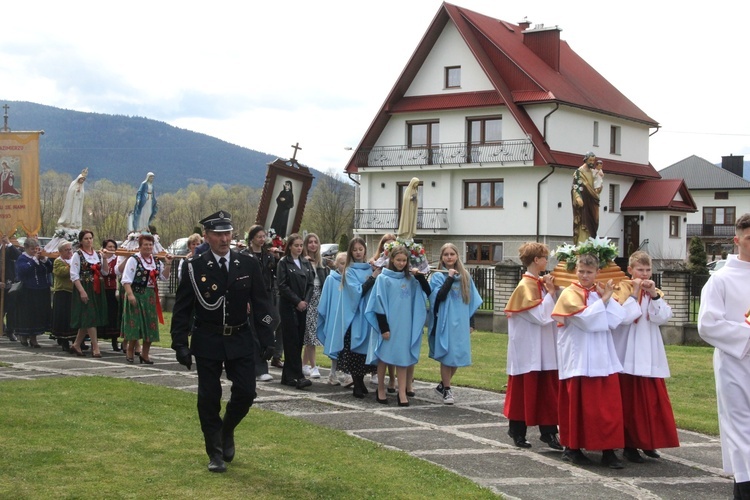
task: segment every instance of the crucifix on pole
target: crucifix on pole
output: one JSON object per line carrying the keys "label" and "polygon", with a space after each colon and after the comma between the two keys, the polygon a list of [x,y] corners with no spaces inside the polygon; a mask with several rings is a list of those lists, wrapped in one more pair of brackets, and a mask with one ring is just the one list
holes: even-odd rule
{"label": "crucifix on pole", "polygon": [[5,104],[3,107],[4,111],[4,125],[2,131],[5,132],[10,132],[10,130],[8,126],[8,113],[9,105]]}
{"label": "crucifix on pole", "polygon": [[291,146],[294,150],[292,160],[296,160],[296,155],[298,151],[302,149],[303,148],[299,147],[299,143],[297,142],[296,144]]}

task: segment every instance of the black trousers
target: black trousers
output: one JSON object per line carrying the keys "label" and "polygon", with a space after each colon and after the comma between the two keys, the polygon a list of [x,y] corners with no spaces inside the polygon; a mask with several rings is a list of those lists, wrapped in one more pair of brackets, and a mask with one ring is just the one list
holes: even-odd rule
{"label": "black trousers", "polygon": [[304,378],[301,359],[306,325],[306,311],[297,311],[296,308],[283,307],[280,309],[281,317],[281,324],[283,336],[284,354],[284,366],[282,370],[282,383]]}
{"label": "black trousers", "polygon": [[225,418],[238,424],[248,412],[256,396],[256,387],[253,355],[235,359],[222,361],[195,356],[198,378],[198,392],[197,405],[202,433],[211,434],[222,430],[222,419],[220,415],[222,391],[221,380],[222,371],[226,368],[227,378],[232,382],[230,399],[226,407]]}

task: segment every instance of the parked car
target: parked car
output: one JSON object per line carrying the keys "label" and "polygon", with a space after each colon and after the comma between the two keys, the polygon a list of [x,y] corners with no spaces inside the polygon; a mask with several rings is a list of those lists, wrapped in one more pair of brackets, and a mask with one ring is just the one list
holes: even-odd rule
{"label": "parked car", "polygon": [[720,269],[726,264],[727,260],[725,259],[720,259],[722,260],[713,261],[707,264],[707,268],[709,269],[709,274],[713,274],[714,273]]}
{"label": "parked car", "polygon": [[326,244],[322,244],[320,248],[321,256],[323,260],[330,264],[335,260],[335,257],[338,252],[338,244],[332,243],[328,243]]}
{"label": "parked car", "polygon": [[185,255],[188,253],[188,249],[187,245],[188,237],[180,238],[173,241],[166,249],[167,253],[174,255]]}

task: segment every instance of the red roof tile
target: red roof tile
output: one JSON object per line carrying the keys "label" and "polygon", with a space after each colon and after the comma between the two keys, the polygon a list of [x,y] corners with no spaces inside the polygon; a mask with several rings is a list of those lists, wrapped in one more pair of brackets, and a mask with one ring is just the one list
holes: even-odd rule
{"label": "red roof tile", "polygon": [[690,212],[697,212],[697,207],[683,180],[679,179],[663,179],[659,180],[636,180],[621,203],[621,209],[625,211],[640,210],[664,210]]}
{"label": "red roof tile", "polygon": [[[661,179],[659,174],[650,163],[647,165],[602,158],[605,173],[613,173],[630,177],[642,178]],[[577,168],[583,164],[583,155],[557,151],[550,151],[555,159],[552,163],[559,166]]]}
{"label": "red roof tile", "polygon": [[505,103],[496,91],[484,91],[482,92],[459,93],[404,97],[391,107],[386,109],[387,112],[396,113],[464,108],[491,106],[497,106]]}

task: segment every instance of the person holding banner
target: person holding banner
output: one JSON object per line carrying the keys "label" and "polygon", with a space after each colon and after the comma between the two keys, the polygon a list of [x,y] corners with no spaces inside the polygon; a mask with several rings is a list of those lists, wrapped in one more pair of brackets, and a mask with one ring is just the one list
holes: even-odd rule
{"label": "person holding banner", "polygon": [[121,282],[125,292],[122,327],[124,337],[127,345],[126,358],[129,363],[134,363],[134,349],[137,341],[142,339],[142,348],[138,358],[141,364],[154,364],[149,357],[150,347],[153,341],[159,341],[159,332],[158,323],[164,324],[161,306],[158,294],[158,280],[167,281],[170,275],[172,256],[167,253],[165,266],[153,254],[154,238],[151,234],[145,233],[138,238],[139,252],[129,258],[123,271]]}
{"label": "person holding banner", "polygon": [[80,246],[78,251],[73,254],[70,266],[70,276],[75,290],[73,294],[71,317],[71,327],[78,329],[78,333],[74,342],[70,347],[70,352],[79,356],[84,356],[80,346],[88,335],[91,340],[92,357],[101,358],[97,335],[97,326],[105,326],[107,322],[107,306],[102,278],[103,275],[107,275],[109,271],[107,266],[102,266],[102,258],[107,259],[111,253],[104,248],[100,254],[93,249],[93,232],[87,229],[79,232],[78,238]]}

